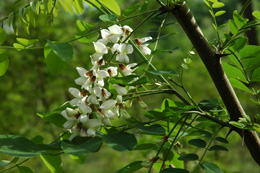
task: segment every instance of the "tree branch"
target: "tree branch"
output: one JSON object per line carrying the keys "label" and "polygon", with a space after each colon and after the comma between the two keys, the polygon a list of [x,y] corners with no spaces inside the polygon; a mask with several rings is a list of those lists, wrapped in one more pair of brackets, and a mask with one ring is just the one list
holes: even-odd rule
{"label": "tree branch", "polygon": [[[210,45],[197,24],[194,17],[185,2],[175,5],[170,9],[173,14],[176,18],[186,33],[199,55],[207,69],[221,97],[229,113],[231,121],[236,121],[245,113],[231,85],[223,69],[219,55],[217,55],[213,48]],[[235,128],[233,129],[239,133],[241,137],[244,137],[244,140],[252,156],[256,162],[260,165],[260,140],[256,133],[252,131],[244,131],[244,134],[241,129]]]}

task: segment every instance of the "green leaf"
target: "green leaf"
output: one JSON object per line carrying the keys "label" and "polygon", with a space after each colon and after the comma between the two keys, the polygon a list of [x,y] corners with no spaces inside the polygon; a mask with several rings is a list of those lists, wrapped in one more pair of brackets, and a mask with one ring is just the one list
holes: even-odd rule
{"label": "green leaf", "polygon": [[37,113],[37,115],[42,117],[43,119],[44,120],[49,122],[61,128],[63,128],[63,124],[67,121],[66,120],[60,113],[61,112],[55,112],[57,111],[46,114],[43,114]]}
{"label": "green leaf", "polygon": [[256,81],[254,82],[259,81],[260,81],[260,67],[259,67],[253,71],[252,77],[252,81]]}
{"label": "green leaf", "polygon": [[29,40],[24,38],[16,38],[17,42],[24,46],[24,47],[28,47],[33,45],[35,43],[39,41],[36,39]]}
{"label": "green leaf", "polygon": [[99,0],[100,4],[101,3],[114,13],[119,16],[121,16],[121,12],[120,7],[115,0]]}
{"label": "green leaf", "polygon": [[49,69],[52,72],[50,73],[56,74],[60,73],[65,67],[67,63],[68,62],[63,61],[60,57],[55,54],[52,48],[48,46],[48,42],[45,46],[44,51],[45,60]]}
{"label": "green leaf", "polygon": [[203,100],[199,102],[199,106],[204,110],[210,110],[218,106],[219,104],[217,99],[215,98],[211,98],[207,100]]}
{"label": "green leaf", "polygon": [[215,145],[211,147],[207,150],[212,151],[221,151],[219,150],[223,151],[227,151],[229,150],[225,147],[219,145]]}
{"label": "green leaf", "polygon": [[229,23],[230,32],[234,35],[236,35],[238,32],[238,30],[236,25],[234,21],[230,19],[229,20],[228,24]]}
{"label": "green leaf", "polygon": [[59,155],[54,156],[48,155],[44,155],[46,154],[40,156],[44,163],[52,173],[61,173],[62,171],[62,163],[61,156]]}
{"label": "green leaf", "polygon": [[10,163],[12,162],[8,160],[0,160],[0,166],[6,166]]}
{"label": "green leaf", "polygon": [[148,78],[143,76],[139,78],[136,80],[136,81],[128,83],[127,85],[132,86],[134,86],[144,84],[148,82]]}
{"label": "green leaf", "polygon": [[159,76],[157,75],[166,75],[179,76],[179,74],[175,71],[167,71],[157,70],[153,70],[149,71],[145,70],[144,71],[151,74]]}
{"label": "green leaf", "polygon": [[145,123],[139,123],[141,124],[134,125],[134,127],[140,130],[141,130],[142,133],[153,135],[163,135],[165,134],[165,130],[161,125],[157,124],[149,125]]}
{"label": "green leaf", "polygon": [[6,33],[4,29],[0,27],[0,46],[6,39]]}
{"label": "green leaf", "polygon": [[81,20],[77,20],[76,23],[76,27],[79,33],[82,34],[86,33],[87,32],[92,28],[95,26],[92,24],[90,24],[86,22]]}
{"label": "green leaf", "polygon": [[242,129],[243,129],[247,126],[245,124],[234,121],[231,121],[228,123],[235,127]]}
{"label": "green leaf", "polygon": [[46,151],[29,140],[23,137],[19,136],[12,135],[8,135],[0,134],[0,152],[15,156],[25,158],[29,158],[34,157],[41,154],[45,153]]}
{"label": "green leaf", "polygon": [[82,155],[78,156],[70,155],[71,158],[76,162],[80,164],[84,164],[86,160],[86,155]]}
{"label": "green leaf", "polygon": [[239,38],[235,40],[233,47],[234,50],[237,51],[241,49],[247,44],[248,38],[246,37],[239,37]]}
{"label": "green leaf", "polygon": [[206,144],[206,142],[204,140],[200,139],[194,139],[190,140],[187,142],[191,145],[201,148],[205,148]]}
{"label": "green leaf", "polygon": [[134,150],[152,150],[157,148],[157,145],[153,143],[142,143],[144,144],[140,144],[135,147]]}
{"label": "green leaf", "polygon": [[22,45],[18,43],[13,43],[13,47],[17,49],[19,51],[23,50],[24,48],[25,50],[25,46]]}
{"label": "green leaf", "polygon": [[[174,156],[173,150],[172,152],[171,149],[167,148],[168,147],[163,147],[162,151],[160,151],[164,154],[163,155],[162,159],[168,161],[172,161],[172,160]],[[167,155],[167,159],[166,157]]]}
{"label": "green leaf", "polygon": [[213,2],[212,8],[221,8],[225,6],[225,4],[220,2],[215,2],[214,4]]}
{"label": "green leaf", "polygon": [[61,43],[55,44],[49,40],[47,40],[47,41],[49,45],[52,49],[55,54],[63,60],[67,62],[68,62],[72,59],[73,55],[73,47],[68,43]]}
{"label": "green leaf", "polygon": [[59,0],[59,2],[65,11],[67,11],[71,14],[69,15],[73,15],[74,14],[73,9],[71,4],[71,0]]}
{"label": "green leaf", "polygon": [[33,172],[29,167],[23,166],[17,166],[17,173],[33,173]]}
{"label": "green leaf", "polygon": [[132,134],[131,134],[124,132],[116,132],[118,133],[106,134],[108,135],[103,134],[102,137],[108,146],[109,146],[114,149],[118,151],[128,151],[133,150],[137,143],[135,136]]}
{"label": "green leaf", "polygon": [[183,154],[185,155],[181,155],[178,159],[178,160],[189,161],[194,160],[198,160],[199,159],[198,155],[194,154]]}
{"label": "green leaf", "polygon": [[189,173],[189,171],[184,169],[176,168],[165,168],[167,169],[163,169],[160,173]]}
{"label": "green leaf", "polygon": [[99,19],[105,22],[116,22],[118,20],[118,16],[114,14],[106,14],[99,16]]}
{"label": "green leaf", "polygon": [[142,161],[137,161],[133,162],[127,165],[116,172],[117,173],[132,173],[142,168],[142,164],[141,166]]}
{"label": "green leaf", "polygon": [[226,11],[222,10],[219,11],[215,13],[215,17],[220,16],[226,13]]}
{"label": "green leaf", "polygon": [[76,14],[80,14],[78,13],[83,14],[84,10],[84,8],[83,1],[81,0],[73,0],[72,3],[73,6]]}
{"label": "green leaf", "polygon": [[188,132],[188,136],[198,136],[210,138],[212,135],[210,132],[203,130],[195,130],[197,131],[193,131],[189,133]]}
{"label": "green leaf", "polygon": [[6,51],[2,49],[0,49],[0,76],[3,76],[7,70],[9,65],[9,61],[8,56]]}
{"label": "green leaf", "polygon": [[163,52],[164,53],[174,53],[172,52],[180,47],[175,47],[175,48],[163,50],[157,49],[154,51],[152,51],[152,54],[155,55],[155,54]]}
{"label": "green leaf", "polygon": [[236,25],[240,28],[245,24],[246,24],[248,19],[244,19],[242,16],[237,13],[237,11],[236,9],[233,13],[233,18]]}
{"label": "green leaf", "polygon": [[260,11],[254,11],[252,14],[253,16],[260,20]]}
{"label": "green leaf", "polygon": [[220,142],[228,144],[228,142],[225,138],[219,137],[218,137],[214,139]]}
{"label": "green leaf", "polygon": [[241,48],[240,54],[240,58],[242,59],[245,66],[246,70],[253,70],[259,67],[260,65],[260,46],[250,45],[245,46],[242,50]]}
{"label": "green leaf", "polygon": [[121,15],[125,16],[129,16],[135,12],[140,8],[140,4],[138,3],[135,4],[128,8],[124,10],[123,14]]}
{"label": "green leaf", "polygon": [[73,141],[63,140],[61,143],[61,147],[63,151],[67,154],[69,154],[77,156],[82,155],[88,153],[95,152],[99,150],[103,142],[102,138],[95,136],[97,137],[92,138],[86,137],[77,137],[72,140]]}
{"label": "green leaf", "polygon": [[200,166],[205,172],[206,173],[223,173],[223,171],[215,164],[208,162],[204,162],[206,163],[200,164]]}
{"label": "green leaf", "polygon": [[222,63],[224,70],[229,78],[233,78],[243,82],[247,83],[247,81],[243,73],[237,68],[226,63]]}
{"label": "green leaf", "polygon": [[231,78],[229,80],[232,86],[233,87],[247,92],[252,94],[252,91],[241,82],[235,79]]}

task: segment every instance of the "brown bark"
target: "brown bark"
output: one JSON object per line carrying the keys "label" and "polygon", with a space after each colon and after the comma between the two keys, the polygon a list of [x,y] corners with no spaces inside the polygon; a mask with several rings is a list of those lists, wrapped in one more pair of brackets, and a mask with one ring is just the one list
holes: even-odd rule
{"label": "brown bark", "polygon": [[[239,117],[241,117],[245,113],[231,85],[223,69],[221,62],[220,57],[214,50],[210,45],[197,24],[188,6],[184,2],[174,6],[171,11],[178,21],[186,33],[199,55],[207,69],[221,97],[229,113],[231,121],[237,121]],[[260,165],[260,141],[256,133],[252,131],[243,131],[239,129],[235,128],[235,131],[239,133],[241,137],[244,137],[245,144],[246,144],[252,156],[256,162]]]}

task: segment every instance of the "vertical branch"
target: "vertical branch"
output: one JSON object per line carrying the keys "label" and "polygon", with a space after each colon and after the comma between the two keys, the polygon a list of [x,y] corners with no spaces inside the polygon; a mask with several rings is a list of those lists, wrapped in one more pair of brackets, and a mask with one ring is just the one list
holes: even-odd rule
{"label": "vertical branch", "polygon": [[[185,2],[183,2],[174,6],[171,11],[178,21],[186,33],[199,55],[207,69],[221,97],[229,113],[231,121],[236,121],[245,114],[245,113],[231,85],[223,69],[219,55],[215,53],[214,49],[210,45],[197,24],[194,17]],[[252,156],[260,166],[260,141],[256,133],[251,131],[245,131],[244,136],[245,142]],[[234,129],[242,136],[243,136],[242,129]]]}

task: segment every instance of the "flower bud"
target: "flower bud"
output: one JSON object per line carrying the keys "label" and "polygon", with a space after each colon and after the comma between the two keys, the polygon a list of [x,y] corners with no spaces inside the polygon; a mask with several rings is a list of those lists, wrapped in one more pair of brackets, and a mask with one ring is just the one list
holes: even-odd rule
{"label": "flower bud", "polygon": [[125,101],[125,103],[124,103],[126,107],[130,108],[131,106],[132,108],[132,104],[133,100],[132,99],[130,100]]}
{"label": "flower bud", "polygon": [[141,108],[146,109],[147,107],[146,103],[142,100],[140,96],[137,97],[139,103],[141,107]]}

